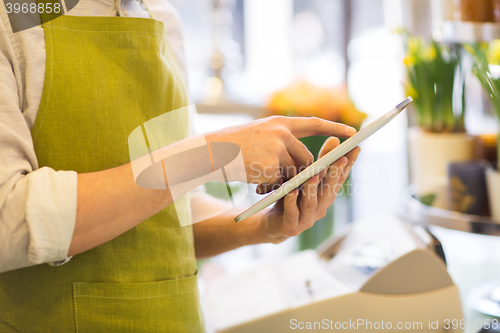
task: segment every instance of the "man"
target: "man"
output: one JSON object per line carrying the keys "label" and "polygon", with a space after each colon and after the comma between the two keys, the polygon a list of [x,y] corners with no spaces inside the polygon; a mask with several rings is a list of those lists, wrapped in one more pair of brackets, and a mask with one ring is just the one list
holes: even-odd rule
{"label": "man", "polygon": [[[58,18],[42,13],[43,26],[13,33],[4,3],[0,5],[0,268],[0,332],[200,332],[204,329],[198,298],[195,257],[208,257],[245,245],[268,242],[277,243],[310,227],[322,217],[335,198],[338,187],[345,179],[359,152],[359,147],[333,164],[332,172],[324,172],[306,182],[301,196],[296,189],[272,207],[236,225],[232,219],[240,212],[233,210],[188,227],[179,226],[179,215],[188,216],[192,205],[199,211],[222,203],[201,194],[174,206],[170,190],[148,190],[135,185],[126,140],[131,131],[151,118],[189,105],[182,77],[183,70],[182,43],[179,21],[173,7],[161,0],[148,0],[149,8],[134,0],[82,0],[68,13]],[[268,186],[281,183],[292,175],[255,175],[249,165],[276,170],[304,167],[312,162],[312,155],[296,138],[311,135],[351,136],[355,132],[352,128],[318,119],[275,117],[260,120],[205,135],[207,142],[229,142],[238,145],[244,158],[248,182],[257,182],[264,193]],[[332,137],[323,145],[322,155],[338,145],[338,139]],[[58,268],[42,264],[57,262]]]}

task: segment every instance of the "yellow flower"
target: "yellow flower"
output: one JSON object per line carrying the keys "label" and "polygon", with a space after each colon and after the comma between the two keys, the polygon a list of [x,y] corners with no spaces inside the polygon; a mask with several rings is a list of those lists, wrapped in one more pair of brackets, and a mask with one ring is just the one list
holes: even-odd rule
{"label": "yellow flower", "polygon": [[419,53],[420,46],[420,42],[418,38],[414,37],[409,37],[408,40],[408,52],[410,55],[414,55]]}
{"label": "yellow flower", "polygon": [[489,47],[489,43],[484,42],[480,42],[482,43],[479,43],[479,49],[484,52],[488,51]]}
{"label": "yellow flower", "polygon": [[367,115],[357,110],[354,105],[348,94],[347,87],[343,85],[338,87],[324,88],[316,86],[303,79],[298,79],[285,88],[274,93],[270,98],[267,107],[269,114],[296,116],[314,116],[333,121],[340,121],[355,127],[359,127],[366,116]]}
{"label": "yellow flower", "polygon": [[435,59],[436,55],[436,51],[434,47],[434,46],[430,45],[425,51],[423,55],[423,57],[426,61],[430,61]]}
{"label": "yellow flower", "polygon": [[399,34],[401,35],[406,33],[406,32],[405,28],[400,26],[396,28],[391,31],[392,34]]}
{"label": "yellow flower", "polygon": [[367,116],[367,114],[356,109],[354,105],[352,103],[350,107],[345,107],[341,109],[341,117],[340,119],[342,123],[347,124],[356,128],[360,128],[362,123]]}
{"label": "yellow flower", "polygon": [[415,63],[415,59],[412,55],[409,55],[405,56],[404,60],[404,64],[408,67],[410,67],[414,65]]}
{"label": "yellow flower", "polygon": [[408,84],[409,85],[404,85],[406,95],[409,96],[410,96],[414,99],[417,99],[418,95],[417,91],[414,89],[412,85]]}
{"label": "yellow flower", "polygon": [[491,64],[496,65],[500,65],[500,40],[496,40],[492,42],[491,42],[489,46],[489,51],[487,55],[488,62]]}

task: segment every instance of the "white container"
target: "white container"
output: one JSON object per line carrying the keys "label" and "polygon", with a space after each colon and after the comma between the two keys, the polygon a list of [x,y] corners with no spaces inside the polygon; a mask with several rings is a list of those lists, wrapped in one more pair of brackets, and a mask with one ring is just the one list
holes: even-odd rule
{"label": "white container", "polygon": [[486,179],[488,194],[489,204],[492,217],[500,222],[500,172],[489,167],[486,171]]}
{"label": "white container", "polygon": [[417,185],[417,190],[419,195],[423,195],[433,193],[437,196],[433,206],[441,208],[447,208],[445,193],[448,181],[447,170],[448,164],[452,162],[462,162],[474,159],[474,137],[465,133],[432,133],[423,131],[418,127],[411,127],[408,131],[409,154],[410,164],[411,182]]}

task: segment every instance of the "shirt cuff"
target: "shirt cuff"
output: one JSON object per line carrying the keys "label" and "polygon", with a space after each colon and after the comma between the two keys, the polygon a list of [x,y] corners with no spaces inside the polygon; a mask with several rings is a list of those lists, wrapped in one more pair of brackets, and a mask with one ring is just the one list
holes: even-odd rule
{"label": "shirt cuff", "polygon": [[77,200],[77,173],[73,171],[56,171],[47,167],[43,167],[27,175],[29,182],[26,210],[26,216],[29,232],[29,246],[28,250],[29,260],[34,264],[38,264],[52,262],[68,262],[67,256],[75,227]]}
{"label": "shirt cuff", "polygon": [[54,267],[62,266],[61,265],[65,264],[70,261],[73,256],[66,256],[66,258],[60,261],[50,262],[47,264]]}

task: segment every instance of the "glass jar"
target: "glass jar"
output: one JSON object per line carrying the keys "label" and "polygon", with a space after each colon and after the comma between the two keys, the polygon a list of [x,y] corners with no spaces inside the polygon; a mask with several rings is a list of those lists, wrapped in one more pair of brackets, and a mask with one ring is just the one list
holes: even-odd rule
{"label": "glass jar", "polygon": [[494,21],[493,12],[493,0],[458,0],[460,4],[460,17],[461,21],[487,22],[491,22]]}

